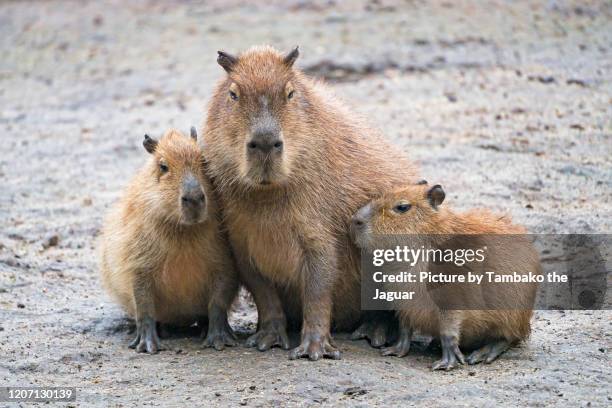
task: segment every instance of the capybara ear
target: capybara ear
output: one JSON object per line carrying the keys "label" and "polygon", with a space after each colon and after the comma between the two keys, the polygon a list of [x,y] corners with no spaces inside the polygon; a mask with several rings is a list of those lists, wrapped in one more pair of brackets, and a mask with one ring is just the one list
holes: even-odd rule
{"label": "capybara ear", "polygon": [[146,134],[145,133],[144,138],[143,145],[147,152],[151,154],[155,152],[158,143],[157,141]]}
{"label": "capybara ear", "polygon": [[438,207],[444,201],[445,197],[445,193],[442,187],[438,184],[429,189],[427,193],[427,197],[430,203],[430,204],[434,209]]}
{"label": "capybara ear", "polygon": [[287,67],[292,67],[299,55],[299,46],[297,46],[289,52],[284,58],[284,62]]}
{"label": "capybara ear", "polygon": [[423,179],[419,180],[416,184],[417,185],[426,185],[428,184],[427,180]]}
{"label": "capybara ear", "polygon": [[218,55],[217,60],[218,64],[225,69],[226,72],[230,73],[238,60],[236,57],[230,54],[223,51],[218,51]]}
{"label": "capybara ear", "polygon": [[197,141],[197,133],[196,128],[192,126],[190,129],[190,134],[191,138],[195,141]]}

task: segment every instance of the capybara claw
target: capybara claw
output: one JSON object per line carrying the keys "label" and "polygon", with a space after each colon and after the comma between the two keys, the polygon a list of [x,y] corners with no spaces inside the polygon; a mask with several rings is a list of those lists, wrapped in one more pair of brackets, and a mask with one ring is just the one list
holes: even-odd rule
{"label": "capybara claw", "polygon": [[399,339],[394,345],[381,349],[381,355],[386,356],[390,356],[405,357],[409,352],[411,344],[410,340]]}
{"label": "capybara claw", "polygon": [[441,359],[435,362],[432,367],[432,370],[450,370],[466,363],[465,359],[462,353],[459,348],[457,339],[445,336],[441,336],[442,351],[443,355]]}
{"label": "capybara claw", "polygon": [[248,347],[254,347],[261,351],[266,351],[273,347],[277,346],[287,350],[291,348],[284,324],[276,322],[272,322],[262,326],[256,333],[252,335],[246,340],[245,345]]}
{"label": "capybara claw", "polygon": [[305,334],[300,345],[291,351],[289,355],[289,359],[293,360],[305,357],[312,361],[317,361],[322,357],[337,360],[341,359],[341,352],[332,344],[330,336],[323,336],[316,334],[309,335]]}
{"label": "capybara claw", "polygon": [[467,357],[467,363],[471,365],[483,362],[486,364],[488,364],[492,362],[510,347],[510,343],[504,339],[499,341],[487,344],[481,348],[474,351]]}
{"label": "capybara claw", "polygon": [[384,315],[378,314],[372,314],[367,316],[365,321],[350,335],[352,340],[368,339],[372,347],[379,348],[385,345],[389,341],[389,337],[392,319]]}
{"label": "capybara claw", "polygon": [[206,348],[213,348],[218,351],[224,350],[226,346],[231,347],[237,346],[238,342],[231,328],[227,328],[222,330],[214,331],[209,330],[209,332],[204,340],[202,344]]}
{"label": "capybara claw", "polygon": [[399,336],[395,344],[389,347],[380,349],[383,356],[393,356],[402,357],[406,356],[409,352],[411,344],[412,334],[412,330],[408,327],[403,327],[403,325],[400,329]]}
{"label": "capybara claw", "polygon": [[129,348],[135,349],[139,353],[144,353],[155,354],[163,349],[157,333],[155,321],[151,319],[146,319],[137,325],[137,332],[136,336],[129,345]]}

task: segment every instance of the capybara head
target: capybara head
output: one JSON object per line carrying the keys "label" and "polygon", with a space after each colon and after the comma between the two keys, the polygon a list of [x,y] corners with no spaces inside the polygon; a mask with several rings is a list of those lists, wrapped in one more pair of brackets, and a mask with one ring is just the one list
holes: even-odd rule
{"label": "capybara head", "polygon": [[227,77],[220,85],[213,99],[214,113],[222,122],[223,137],[214,143],[221,143],[226,153],[225,160],[231,161],[230,165],[235,171],[238,181],[253,188],[268,188],[280,185],[286,182],[291,172],[293,162],[305,143],[300,140],[300,123],[304,122],[307,103],[304,97],[305,90],[300,83],[300,74],[292,67],[299,54],[297,47],[285,55],[270,47],[253,47],[237,57],[219,50],[217,62],[227,71]]}
{"label": "capybara head", "polygon": [[170,130],[158,141],[145,134],[143,145],[152,156],[148,169],[151,179],[150,198],[149,203],[154,207],[153,211],[158,214],[166,221],[173,224],[192,225],[205,221],[207,217],[208,200],[211,191],[209,183],[203,171],[203,161],[201,151],[197,144],[197,136],[195,128],[191,128],[191,137],[187,137],[176,130]]}
{"label": "capybara head", "polygon": [[359,209],[353,217],[351,229],[357,246],[367,248],[371,245],[373,236],[401,234],[424,234],[432,232],[432,227],[436,222],[439,216],[439,207],[445,199],[445,192],[440,185],[428,186],[424,180],[414,185],[408,186],[388,192]]}

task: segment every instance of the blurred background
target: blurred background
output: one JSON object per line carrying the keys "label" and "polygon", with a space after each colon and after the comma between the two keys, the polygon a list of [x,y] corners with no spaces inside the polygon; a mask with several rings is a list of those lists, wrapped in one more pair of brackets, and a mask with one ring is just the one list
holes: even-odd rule
{"label": "blurred background", "polygon": [[[428,372],[435,355],[419,352],[402,360],[382,359],[362,342],[339,342],[345,357],[341,362],[289,362],[281,350],[264,354],[239,348],[221,354],[201,349],[191,338],[165,340],[172,350],[153,357],[137,355],[126,348],[130,323],[99,289],[95,239],[107,210],[146,155],[141,145],[143,133],[159,135],[172,126],[185,131],[204,122],[206,104],[216,81],[225,73],[216,63],[217,49],[237,53],[255,44],[270,44],[284,51],[299,44],[301,53],[297,66],[311,75],[328,81],[336,93],[419,164],[424,178],[445,186],[449,206],[462,209],[482,205],[511,215],[535,233],[609,233],[612,229],[612,9],[610,1],[268,1],[252,2],[224,1],[5,1],[0,4],[0,310],[0,383],[18,385],[42,382],[81,387],[81,401],[91,405],[152,403],[174,404],[192,397],[214,404],[433,404],[447,405],[468,399],[476,406],[493,398],[500,404],[610,404],[610,313],[538,312],[530,346],[512,352],[492,366],[463,369],[444,376]],[[255,312],[248,304],[241,304],[232,324],[243,334],[254,328]]]}

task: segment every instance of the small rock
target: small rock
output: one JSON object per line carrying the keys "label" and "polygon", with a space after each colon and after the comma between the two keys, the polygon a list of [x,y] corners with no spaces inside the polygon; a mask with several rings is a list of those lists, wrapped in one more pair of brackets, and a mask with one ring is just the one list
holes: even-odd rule
{"label": "small rock", "polygon": [[44,249],[48,249],[48,248],[57,246],[59,242],[59,236],[56,234],[54,234],[49,236],[44,240],[42,245]]}
{"label": "small rock", "polygon": [[456,94],[448,92],[444,94],[445,95],[449,102],[453,103],[457,102],[458,98],[457,98]]}
{"label": "small rock", "polygon": [[89,197],[87,197],[83,199],[82,204],[83,206],[88,207],[86,206],[91,206],[93,202],[91,198]]}
{"label": "small rock", "polygon": [[586,82],[583,80],[579,79],[575,79],[571,78],[566,81],[566,84],[571,85],[577,85],[582,87],[586,87],[588,86]]}
{"label": "small rock", "polygon": [[533,209],[533,206],[530,204],[528,204],[524,207],[528,209]]}
{"label": "small rock", "polygon": [[21,303],[17,303],[17,307],[21,309],[24,309],[25,308],[25,304]]}
{"label": "small rock", "polygon": [[356,396],[363,395],[367,394],[368,391],[362,388],[357,386],[358,387],[350,387],[346,389],[343,393],[344,395],[351,396]]}
{"label": "small rock", "polygon": [[17,267],[19,266],[19,262],[15,259],[13,258],[9,258],[3,261],[3,262],[7,265],[11,267]]}
{"label": "small rock", "polygon": [[531,81],[537,81],[544,84],[551,84],[556,82],[554,77],[550,76],[528,76],[528,80]]}
{"label": "small rock", "polygon": [[598,349],[600,352],[605,353],[606,349],[605,351],[605,348],[602,347]]}

